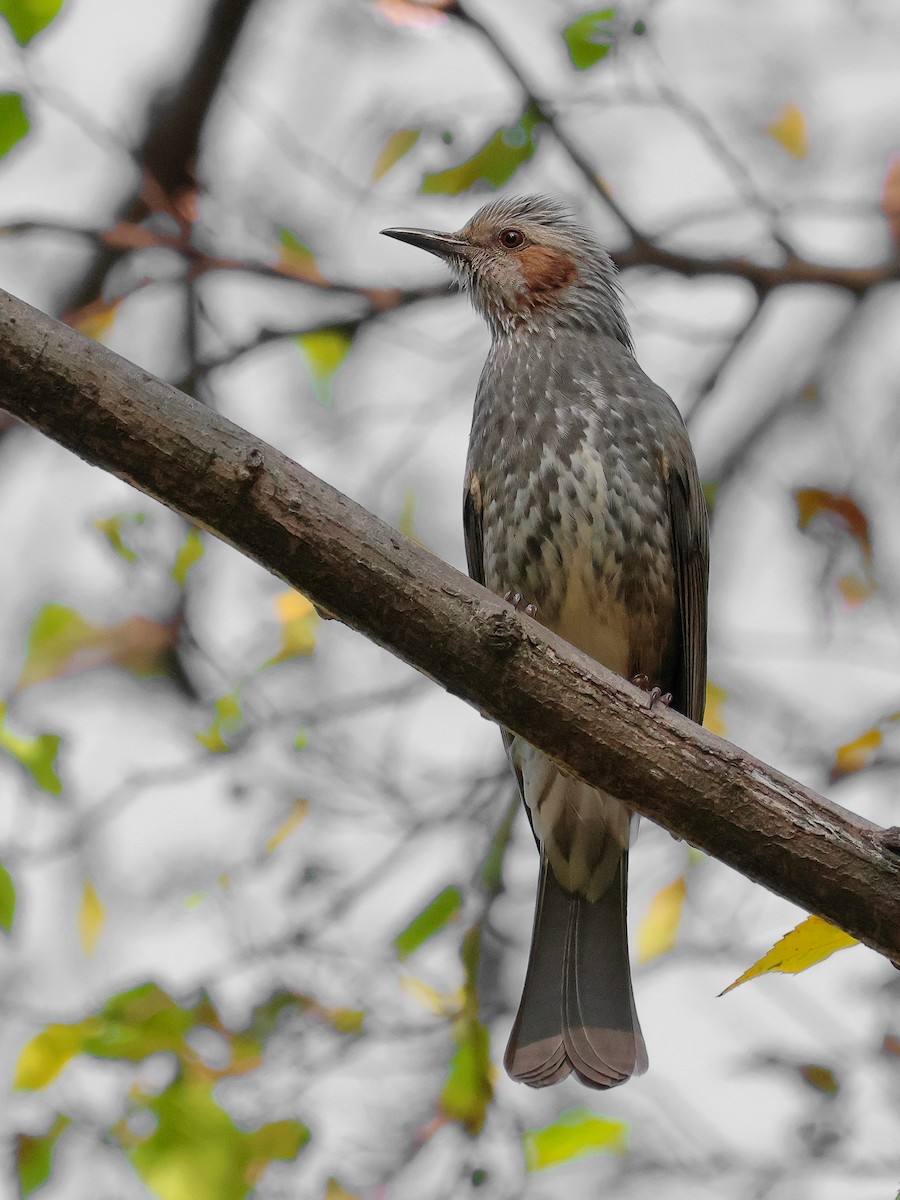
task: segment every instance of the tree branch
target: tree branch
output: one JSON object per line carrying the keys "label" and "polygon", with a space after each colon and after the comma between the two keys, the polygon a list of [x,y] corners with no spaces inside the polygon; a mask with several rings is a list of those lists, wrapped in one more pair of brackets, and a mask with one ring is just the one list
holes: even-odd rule
{"label": "tree branch", "polygon": [[817,795],[673,712],[649,712],[642,693],[383,523],[274,449],[198,402],[10,296],[0,291],[0,405],[69,448],[201,524],[310,597],[315,603],[427,674],[495,720],[515,730],[588,782],[615,793],[640,812],[778,893],[841,926],[875,949],[900,962],[900,854],[885,832]]}

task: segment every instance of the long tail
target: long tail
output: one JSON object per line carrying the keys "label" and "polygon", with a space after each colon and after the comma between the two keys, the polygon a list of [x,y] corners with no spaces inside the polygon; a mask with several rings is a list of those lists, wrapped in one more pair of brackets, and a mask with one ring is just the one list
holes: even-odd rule
{"label": "long tail", "polygon": [[563,891],[543,855],[529,963],[521,1002],[504,1059],[508,1074],[533,1087],[547,1086],[565,1077],[573,1070],[586,1085],[600,1089],[612,1087],[647,1069],[647,1053],[634,1006],[627,943],[626,911],[628,855],[624,852],[610,887],[596,903]]}

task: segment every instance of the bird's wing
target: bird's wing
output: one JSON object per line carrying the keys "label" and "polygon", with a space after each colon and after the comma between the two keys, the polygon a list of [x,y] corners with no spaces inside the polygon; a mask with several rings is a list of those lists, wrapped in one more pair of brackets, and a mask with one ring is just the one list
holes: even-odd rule
{"label": "bird's wing", "polygon": [[686,431],[676,453],[669,462],[666,480],[679,610],[679,626],[675,634],[680,637],[680,649],[675,670],[673,707],[698,723],[702,723],[705,708],[707,657],[707,596],[709,545],[708,518],[705,499]]}
{"label": "bird's wing", "polygon": [[466,554],[470,577],[483,586],[485,585],[483,534],[483,508],[481,488],[478,476],[474,469],[469,471],[463,505],[463,516]]}

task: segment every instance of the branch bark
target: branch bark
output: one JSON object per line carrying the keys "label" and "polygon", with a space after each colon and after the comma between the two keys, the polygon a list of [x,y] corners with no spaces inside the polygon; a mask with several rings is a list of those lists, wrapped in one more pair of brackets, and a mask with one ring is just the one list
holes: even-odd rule
{"label": "branch bark", "polygon": [[413,543],[268,445],[201,404],[4,292],[0,292],[0,405],[85,459],[119,476],[205,527],[310,597],[316,604],[407,661],[491,718],[517,731],[583,779],[618,795],[638,811],[799,905],[841,926],[871,947],[900,962],[900,854],[891,835],[825,799],[673,712],[648,712],[645,695]]}

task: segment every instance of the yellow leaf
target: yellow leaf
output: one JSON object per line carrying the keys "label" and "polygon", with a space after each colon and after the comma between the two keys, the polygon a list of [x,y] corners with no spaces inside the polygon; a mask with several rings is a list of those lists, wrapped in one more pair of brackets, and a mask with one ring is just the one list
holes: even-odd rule
{"label": "yellow leaf", "polygon": [[318,398],[324,404],[330,404],[332,395],[332,378],[347,356],[352,346],[356,326],[344,324],[315,330],[307,333],[295,335],[295,340],[304,354]]}
{"label": "yellow leaf", "polygon": [[373,171],[373,181],[378,182],[391,170],[396,163],[414,147],[421,135],[421,129],[403,129],[397,131],[390,136],[380,154]]}
{"label": "yellow leaf", "polygon": [[775,120],[765,127],[765,132],[782,145],[793,158],[802,159],[808,156],[809,147],[805,116],[797,105],[789,103],[783,106]]}
{"label": "yellow leaf", "polygon": [[71,1059],[81,1052],[86,1038],[99,1032],[103,1024],[102,1020],[96,1018],[76,1025],[50,1024],[24,1047],[18,1061],[14,1082],[14,1088],[26,1090],[38,1090],[48,1085]]}
{"label": "yellow leaf", "polygon": [[314,653],[316,640],[316,629],[321,619],[310,601],[303,595],[295,591],[287,591],[276,596],[275,605],[282,627],[282,646],[277,655],[266,664],[267,666],[297,657],[305,657]]}
{"label": "yellow leaf", "polygon": [[727,737],[727,727],[724,715],[725,703],[728,697],[727,691],[714,683],[708,681],[706,691],[706,702],[705,715],[703,724],[708,730],[721,737]]}
{"label": "yellow leaf", "polygon": [[84,887],[78,921],[80,940],[85,955],[90,956],[94,953],[99,938],[107,919],[105,907],[92,884],[88,880]]}
{"label": "yellow leaf", "polygon": [[857,939],[819,917],[810,916],[792,931],[783,937],[772,949],[719,994],[725,994],[748,980],[770,972],[799,973],[822,961],[837,951],[857,944]]}
{"label": "yellow leaf", "polygon": [[358,1200],[357,1196],[349,1192],[340,1185],[334,1178],[330,1178],[327,1183],[324,1200]]}
{"label": "yellow leaf", "polygon": [[102,299],[98,299],[67,315],[67,323],[86,336],[101,342],[105,335],[110,332],[115,322],[121,303],[121,298],[110,302]]}
{"label": "yellow leaf", "polygon": [[854,609],[859,607],[874,595],[878,588],[877,581],[871,577],[865,580],[851,574],[841,576],[836,582],[848,608]]}
{"label": "yellow leaf", "polygon": [[824,1065],[807,1063],[809,1064],[802,1064],[799,1068],[801,1075],[807,1083],[817,1090],[829,1094],[835,1094],[839,1091],[840,1085],[833,1071]]}
{"label": "yellow leaf", "polygon": [[107,539],[114,551],[128,563],[137,562],[138,555],[124,540],[123,531],[124,525],[142,525],[146,519],[144,513],[116,513],[111,517],[103,519],[97,519],[92,523]]}
{"label": "yellow leaf", "polygon": [[172,577],[179,587],[185,588],[189,573],[194,565],[203,557],[205,550],[202,531],[195,526],[189,530],[183,543],[178,551],[172,571]]}
{"label": "yellow leaf", "polygon": [[299,799],[294,802],[291,813],[274,834],[268,840],[266,844],[266,852],[271,854],[295,831],[308,815],[309,809],[309,802],[305,799]]}
{"label": "yellow leaf", "polygon": [[647,913],[640,927],[638,938],[639,944],[639,961],[647,962],[674,948],[681,917],[686,891],[686,881],[683,875],[672,883],[661,889],[652,900]]}
{"label": "yellow leaf", "polygon": [[433,1014],[443,1018],[456,1017],[462,1010],[466,1002],[465,989],[461,988],[451,993],[442,993],[418,978],[408,975],[402,975],[400,979],[400,987],[424,1008]]}
{"label": "yellow leaf", "polygon": [[234,691],[219,698],[215,703],[215,719],[206,731],[196,731],[194,735],[199,742],[213,753],[225,753],[233,749],[230,740],[238,734],[243,724],[244,716],[241,705],[240,685]]}
{"label": "yellow leaf", "polygon": [[883,733],[879,728],[873,727],[852,741],[843,745],[838,749],[831,771],[832,781],[857,773],[870,765],[883,742]]}

